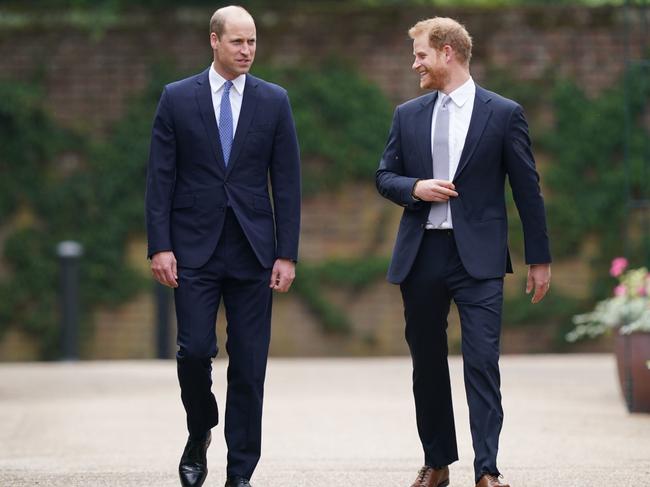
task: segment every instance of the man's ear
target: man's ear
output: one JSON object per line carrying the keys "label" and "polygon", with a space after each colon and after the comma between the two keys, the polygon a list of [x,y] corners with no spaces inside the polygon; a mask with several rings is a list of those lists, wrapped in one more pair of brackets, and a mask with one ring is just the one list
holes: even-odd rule
{"label": "man's ear", "polygon": [[451,46],[449,45],[444,45],[442,49],[443,50],[443,54],[445,57],[445,61],[448,62],[453,58],[454,52]]}

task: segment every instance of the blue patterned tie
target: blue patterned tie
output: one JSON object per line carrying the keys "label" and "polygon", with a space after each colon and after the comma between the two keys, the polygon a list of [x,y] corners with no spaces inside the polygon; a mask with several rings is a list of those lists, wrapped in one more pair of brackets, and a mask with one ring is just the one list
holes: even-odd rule
{"label": "blue patterned tie", "polygon": [[229,80],[224,83],[224,88],[221,100],[219,124],[219,131],[221,144],[223,152],[224,160],[226,166],[228,165],[233,139],[233,121],[230,100],[230,89],[233,85],[232,81]]}

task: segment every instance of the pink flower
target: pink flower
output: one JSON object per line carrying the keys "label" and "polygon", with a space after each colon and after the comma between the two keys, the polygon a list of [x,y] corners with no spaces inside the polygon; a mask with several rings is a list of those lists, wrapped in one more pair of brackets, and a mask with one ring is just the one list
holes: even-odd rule
{"label": "pink flower", "polygon": [[641,297],[643,297],[647,295],[646,287],[642,286],[638,288],[638,295]]}
{"label": "pink flower", "polygon": [[610,275],[614,277],[620,276],[626,268],[628,264],[628,260],[623,257],[618,257],[613,259],[611,264],[610,271]]}
{"label": "pink flower", "polygon": [[626,294],[627,290],[626,286],[622,284],[619,285],[614,288],[614,295],[617,296],[623,296]]}

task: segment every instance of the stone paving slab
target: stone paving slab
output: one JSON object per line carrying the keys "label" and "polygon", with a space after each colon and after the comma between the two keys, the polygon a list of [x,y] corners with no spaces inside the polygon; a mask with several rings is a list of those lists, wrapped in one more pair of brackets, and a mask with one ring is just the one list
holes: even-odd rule
{"label": "stone paving slab", "polygon": [[[186,436],[173,361],[124,361],[106,362],[0,364],[0,487],[44,486],[55,487],[93,486],[132,487],[178,485],[176,467]],[[422,461],[416,430],[410,386],[410,360],[406,358],[370,358],[366,359],[271,359],[268,370],[265,407],[263,456],[252,482],[255,487],[409,486]],[[627,414],[618,390],[614,359],[608,355],[561,355],[557,356],[504,356],[501,361],[505,417],[499,466],[514,487],[585,486],[650,487],[650,415]],[[460,358],[450,359],[460,458],[451,468],[451,486],[473,486],[472,454]],[[213,431],[207,486],[223,486],[225,472],[225,445],[221,425]],[[217,360],[214,367],[215,393],[223,404],[226,361]]]}

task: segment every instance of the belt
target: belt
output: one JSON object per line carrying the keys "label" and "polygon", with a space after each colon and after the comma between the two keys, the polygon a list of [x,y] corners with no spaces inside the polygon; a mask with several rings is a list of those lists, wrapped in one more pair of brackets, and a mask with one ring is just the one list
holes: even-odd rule
{"label": "belt", "polygon": [[428,233],[432,234],[449,235],[453,235],[453,229],[451,228],[446,229],[436,228],[427,228],[425,225],[424,230]]}

